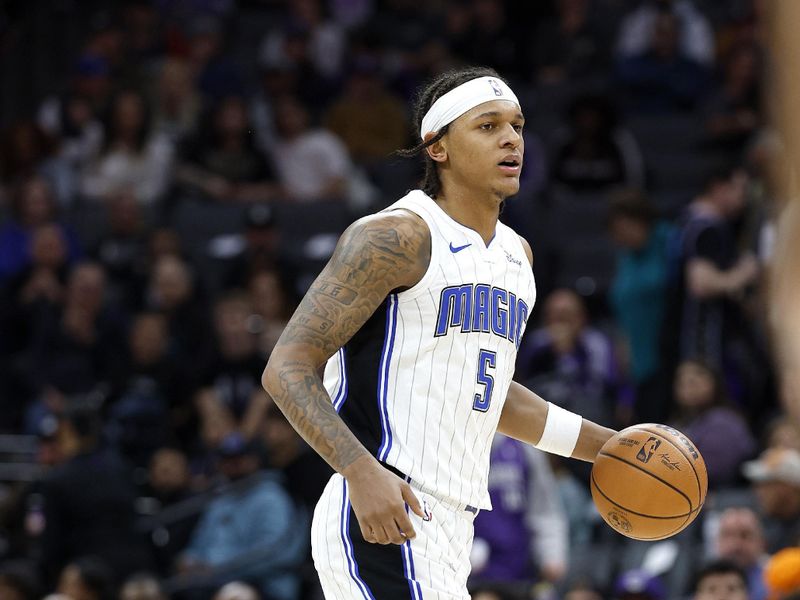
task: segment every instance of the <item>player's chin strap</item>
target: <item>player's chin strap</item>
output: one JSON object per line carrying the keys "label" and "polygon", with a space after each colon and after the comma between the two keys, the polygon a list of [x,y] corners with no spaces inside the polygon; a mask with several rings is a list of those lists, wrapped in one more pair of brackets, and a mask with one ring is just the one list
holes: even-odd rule
{"label": "player's chin strap", "polygon": [[582,417],[553,404],[548,401],[548,410],[544,430],[540,440],[535,447],[543,451],[567,457],[572,455],[578,440],[582,423]]}

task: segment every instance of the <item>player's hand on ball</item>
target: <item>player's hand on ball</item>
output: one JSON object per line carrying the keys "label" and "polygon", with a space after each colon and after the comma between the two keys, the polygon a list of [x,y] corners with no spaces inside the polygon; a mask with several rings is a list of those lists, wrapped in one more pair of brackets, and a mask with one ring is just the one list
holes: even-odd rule
{"label": "player's hand on ball", "polygon": [[372,456],[365,456],[358,459],[344,470],[343,475],[348,483],[351,503],[364,538],[367,542],[383,544],[402,544],[416,536],[415,531],[405,507],[407,503],[409,508],[422,518],[426,517],[419,502],[409,484],[382,466]]}

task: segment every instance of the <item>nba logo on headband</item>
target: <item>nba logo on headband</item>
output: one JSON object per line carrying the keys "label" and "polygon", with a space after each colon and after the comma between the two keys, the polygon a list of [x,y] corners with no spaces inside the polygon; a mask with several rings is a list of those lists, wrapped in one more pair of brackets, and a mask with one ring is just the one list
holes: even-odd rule
{"label": "nba logo on headband", "polygon": [[499,97],[503,95],[503,92],[497,81],[493,79],[487,79],[488,84],[489,84],[493,91],[495,95]]}

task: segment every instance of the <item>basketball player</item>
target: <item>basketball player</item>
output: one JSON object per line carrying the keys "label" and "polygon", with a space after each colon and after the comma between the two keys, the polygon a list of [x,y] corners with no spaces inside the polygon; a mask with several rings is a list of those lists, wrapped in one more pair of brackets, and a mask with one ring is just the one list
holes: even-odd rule
{"label": "basketball player", "polygon": [[529,244],[497,220],[502,201],[518,192],[523,155],[523,114],[513,90],[492,70],[471,68],[442,75],[421,92],[415,114],[426,168],[422,189],[413,191],[383,211],[355,222],[344,232],[331,259],[307,293],[273,351],[263,377],[264,386],[300,434],[336,470],[316,507],[311,535],[314,559],[327,600],[469,599],[466,586],[474,518],[479,510],[490,509],[487,482],[491,441],[496,431],[558,454],[591,461],[613,432],[546,402],[512,380],[517,349],[536,296]]}

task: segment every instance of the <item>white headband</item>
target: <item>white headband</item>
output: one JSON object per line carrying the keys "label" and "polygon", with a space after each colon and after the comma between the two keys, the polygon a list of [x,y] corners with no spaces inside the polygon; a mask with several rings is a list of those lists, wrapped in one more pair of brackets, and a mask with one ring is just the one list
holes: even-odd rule
{"label": "white headband", "polygon": [[436,132],[462,115],[473,108],[483,103],[495,100],[508,100],[520,105],[517,97],[507,84],[498,78],[490,77],[481,77],[469,81],[449,91],[436,100],[426,114],[421,123],[420,136],[423,140],[427,133]]}

